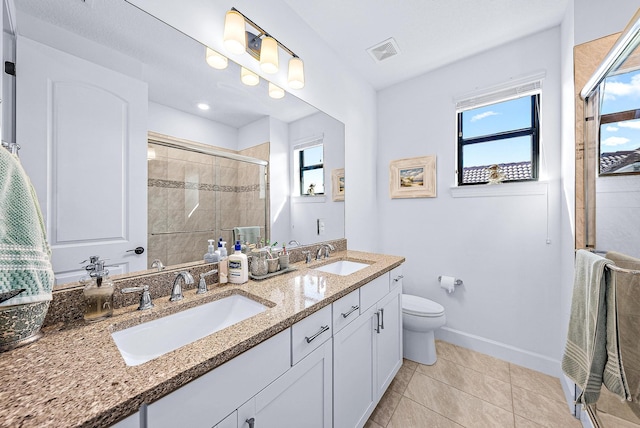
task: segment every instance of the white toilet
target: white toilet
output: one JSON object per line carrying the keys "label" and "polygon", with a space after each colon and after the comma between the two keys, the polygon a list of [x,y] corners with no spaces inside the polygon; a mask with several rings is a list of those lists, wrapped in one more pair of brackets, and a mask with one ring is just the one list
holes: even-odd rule
{"label": "white toilet", "polygon": [[434,333],[435,329],[439,328],[445,324],[446,320],[443,306],[430,300],[414,295],[402,294],[403,343],[403,348],[404,358],[423,364],[430,365],[434,364],[437,358],[436,351]]}

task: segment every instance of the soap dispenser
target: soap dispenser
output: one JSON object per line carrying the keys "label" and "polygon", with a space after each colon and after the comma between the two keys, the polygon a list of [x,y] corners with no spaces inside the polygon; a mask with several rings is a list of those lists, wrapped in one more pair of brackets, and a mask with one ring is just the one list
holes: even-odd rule
{"label": "soap dispenser", "polygon": [[207,263],[214,263],[218,262],[219,257],[218,255],[219,253],[215,251],[214,243],[214,239],[209,239],[208,252],[204,254],[204,262]]}
{"label": "soap dispenser", "polygon": [[100,260],[99,256],[91,256],[88,265],[84,267],[90,273],[80,279],[79,283],[85,287],[83,291],[86,303],[84,319],[88,321],[97,321],[112,316],[113,312],[113,301],[114,285],[108,274],[110,273],[105,267],[104,260]]}

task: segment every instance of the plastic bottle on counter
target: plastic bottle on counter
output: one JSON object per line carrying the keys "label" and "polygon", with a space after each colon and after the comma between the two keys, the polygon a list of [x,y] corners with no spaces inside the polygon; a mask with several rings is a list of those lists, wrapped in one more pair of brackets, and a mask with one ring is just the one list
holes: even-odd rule
{"label": "plastic bottle on counter", "polygon": [[204,262],[207,263],[214,263],[219,261],[219,253],[215,251],[214,243],[214,239],[209,239],[208,252],[204,254]]}
{"label": "plastic bottle on counter", "polygon": [[247,255],[242,253],[242,246],[239,239],[234,246],[235,252],[229,256],[229,265],[228,269],[229,275],[229,282],[236,284],[245,284],[248,280],[248,262]]}

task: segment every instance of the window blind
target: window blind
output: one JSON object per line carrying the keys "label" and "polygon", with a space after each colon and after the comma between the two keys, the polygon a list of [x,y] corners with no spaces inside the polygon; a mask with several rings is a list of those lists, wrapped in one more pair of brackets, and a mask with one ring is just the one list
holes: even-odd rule
{"label": "window blind", "polygon": [[505,84],[463,95],[454,99],[457,112],[468,110],[492,104],[499,102],[531,95],[541,92],[544,73],[540,73],[536,75],[518,79]]}

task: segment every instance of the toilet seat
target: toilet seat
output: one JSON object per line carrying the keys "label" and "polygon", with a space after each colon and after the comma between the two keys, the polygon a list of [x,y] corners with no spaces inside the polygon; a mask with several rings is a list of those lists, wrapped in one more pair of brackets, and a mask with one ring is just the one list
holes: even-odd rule
{"label": "toilet seat", "polygon": [[403,313],[410,315],[422,317],[436,317],[444,315],[444,307],[436,302],[414,295],[402,294],[402,309]]}

